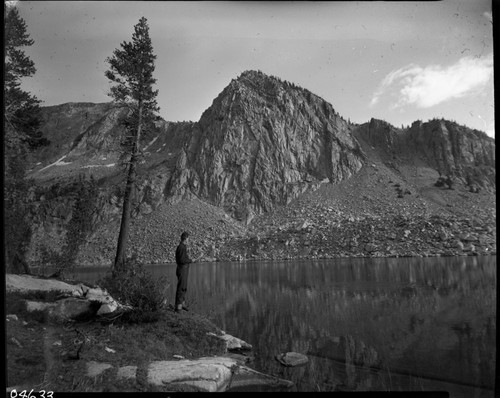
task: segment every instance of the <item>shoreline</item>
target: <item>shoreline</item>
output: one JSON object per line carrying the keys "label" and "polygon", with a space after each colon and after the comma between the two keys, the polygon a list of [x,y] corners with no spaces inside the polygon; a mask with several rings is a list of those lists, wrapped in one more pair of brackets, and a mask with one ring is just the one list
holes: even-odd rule
{"label": "shoreline", "polygon": [[[45,279],[24,275],[6,274],[6,329],[8,377],[6,381],[7,389],[36,389],[40,387],[58,392],[126,392],[223,391],[230,390],[232,382],[240,388],[248,387],[274,391],[287,390],[293,386],[292,382],[261,373],[249,366],[253,358],[251,345],[236,337],[229,335],[203,315],[194,313],[174,313],[173,308],[166,308],[160,311],[159,318],[154,322],[130,323],[113,320],[113,312],[109,315],[112,319],[94,316],[89,320],[68,322],[75,310],[75,302],[80,306],[87,302],[91,303],[97,298],[74,297],[77,288],[83,287],[67,279]],[[58,299],[64,289],[71,298]],[[101,288],[90,288],[94,293],[103,292],[109,297]],[[74,347],[77,340],[81,343],[79,348]]]}
{"label": "shoreline", "polygon": [[[440,258],[463,257],[483,257],[496,256],[497,254],[495,250],[489,253],[471,253],[441,254],[440,253],[424,255],[405,255],[383,256],[346,256],[324,257],[287,257],[265,258],[246,258],[230,260],[209,260],[199,261],[199,263],[221,263],[254,262],[297,261],[326,260],[349,259],[382,259],[411,258]],[[75,266],[68,271],[80,270],[79,271],[91,270],[109,267],[110,271],[113,264],[101,264],[87,263],[80,266]],[[165,262],[160,261],[156,262],[148,262],[141,264],[147,267],[149,266],[168,265],[175,266],[175,262],[167,261]],[[30,270],[38,270],[42,269],[42,266],[30,266]],[[57,270],[54,268],[47,267],[43,268],[49,273]]]}

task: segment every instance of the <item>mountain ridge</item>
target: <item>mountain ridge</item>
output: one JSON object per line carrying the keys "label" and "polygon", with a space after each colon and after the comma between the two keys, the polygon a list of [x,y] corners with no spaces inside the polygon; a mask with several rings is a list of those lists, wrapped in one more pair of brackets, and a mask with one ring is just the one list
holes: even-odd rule
{"label": "mountain ridge", "polygon": [[[271,235],[282,227],[281,233],[302,223],[298,234],[315,234],[322,220],[311,214],[316,230],[302,227],[307,220],[285,211],[288,219],[276,218],[276,225],[271,227],[262,221],[314,194],[339,198],[331,212],[318,205],[325,220],[351,220],[354,224],[378,216],[391,215],[391,219],[405,213],[416,219],[440,213],[463,217],[460,209],[450,212],[446,205],[450,199],[463,200],[460,195],[483,206],[473,217],[494,220],[496,213],[490,206],[496,195],[494,146],[495,140],[451,121],[437,120],[426,122],[416,121],[407,129],[398,129],[387,122],[374,119],[362,124],[350,123],[335,111],[332,105],[308,90],[259,71],[245,71],[226,86],[196,122],[170,122],[158,117],[153,128],[145,134],[141,144],[145,156],[138,170],[139,182],[133,209],[133,223],[152,243],[144,245],[132,230],[131,244],[143,262],[173,261],[162,240],[174,245],[183,227],[195,229],[207,259],[265,258],[286,257],[286,250],[270,248],[267,254],[259,250],[250,253],[243,243],[253,236]],[[52,144],[32,154],[30,175],[39,191],[47,191],[58,184],[63,185],[83,174],[92,175],[98,180],[100,191],[95,227],[87,246],[81,250],[80,263],[110,262],[112,258],[120,206],[120,188],[124,175],[121,160],[120,138],[124,131],[119,122],[125,111],[108,104],[69,103],[43,108],[42,130]],[[65,225],[71,220],[71,202],[68,198],[41,199],[43,195],[33,195],[50,210],[47,214],[34,216],[34,237],[30,250],[31,261],[39,261],[39,248],[49,244],[55,249],[64,236]],[[351,251],[352,255],[399,255],[403,252],[418,255],[419,250],[393,249]],[[334,257],[348,251],[333,247],[328,253],[315,248],[305,255],[298,252],[293,256]],[[454,177],[454,189],[445,189],[433,186],[441,175]],[[446,239],[439,250],[430,245],[424,252],[430,256],[453,251]],[[495,251],[491,229],[484,240],[483,253]],[[181,208],[185,222],[172,211]],[[349,210],[348,203],[356,203],[357,209]],[[197,210],[190,214],[189,203]],[[219,240],[214,231],[225,237]],[[309,209],[304,208],[302,214],[309,214]],[[51,239],[42,236],[48,231]],[[147,219],[154,228],[144,224]],[[339,196],[347,186],[345,196]],[[353,198],[348,192],[358,192]],[[358,201],[365,196],[371,200]]]}

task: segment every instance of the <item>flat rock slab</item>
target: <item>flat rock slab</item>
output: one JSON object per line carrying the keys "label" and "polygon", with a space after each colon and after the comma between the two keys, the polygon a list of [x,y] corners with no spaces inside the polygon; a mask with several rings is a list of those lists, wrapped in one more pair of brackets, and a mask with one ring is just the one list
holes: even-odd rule
{"label": "flat rock slab", "polygon": [[94,362],[96,361],[92,361],[87,363],[87,376],[90,377],[95,377],[99,375],[104,372],[104,371],[113,367],[112,365],[104,363]]}
{"label": "flat rock slab", "polygon": [[286,353],[279,354],[275,357],[279,362],[285,366],[289,366],[290,367],[303,365],[307,363],[309,358],[305,355],[299,353],[293,352],[288,352]]}
{"label": "flat rock slab", "polygon": [[6,291],[22,291],[24,292],[33,290],[38,291],[47,291],[54,290],[71,292],[75,290],[76,286],[60,281],[52,279],[44,279],[38,278],[28,275],[24,275],[6,274]]}
{"label": "flat rock slab", "polygon": [[212,392],[219,392],[224,391],[231,381],[233,371],[237,366],[236,360],[224,357],[206,357],[195,360],[155,361],[150,363],[147,369],[147,380],[150,385],[165,387],[169,385],[183,384],[191,386],[201,391]]}
{"label": "flat rock slab", "polygon": [[99,301],[102,305],[98,313],[99,315],[113,312],[122,306],[112,298],[106,290],[99,288],[90,288],[82,284],[73,285],[59,280],[38,278],[30,275],[24,275],[6,274],[6,291],[18,291],[22,292],[35,291],[60,291],[69,293],[74,297],[81,298],[90,301]]}

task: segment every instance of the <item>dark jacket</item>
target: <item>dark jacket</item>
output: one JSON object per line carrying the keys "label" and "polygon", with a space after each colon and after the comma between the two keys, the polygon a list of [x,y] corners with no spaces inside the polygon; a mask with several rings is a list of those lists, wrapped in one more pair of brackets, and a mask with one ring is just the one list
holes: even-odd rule
{"label": "dark jacket", "polygon": [[178,246],[176,250],[176,262],[178,266],[184,265],[192,263],[192,260],[189,258],[186,245],[182,242],[178,245]]}

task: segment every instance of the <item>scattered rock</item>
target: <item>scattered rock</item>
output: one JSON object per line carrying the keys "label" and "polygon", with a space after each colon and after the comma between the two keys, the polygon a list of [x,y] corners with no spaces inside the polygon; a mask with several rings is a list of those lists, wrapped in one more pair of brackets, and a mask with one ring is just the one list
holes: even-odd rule
{"label": "scattered rock", "polygon": [[287,366],[291,367],[303,365],[307,363],[309,358],[305,355],[299,353],[293,352],[288,352],[286,353],[279,354],[275,357],[279,362],[285,366]]}
{"label": "scattered rock", "polygon": [[371,243],[369,243],[365,245],[365,251],[369,252],[373,252],[376,251],[377,247],[373,244]]}
{"label": "scattered rock", "polygon": [[104,371],[113,367],[112,365],[105,363],[101,363],[93,361],[92,361],[87,363],[87,376],[90,377],[95,377],[103,373]]}
{"label": "scattered rock", "polygon": [[464,251],[471,252],[475,252],[476,250],[475,246],[471,243],[468,244],[468,245],[464,247]]}
{"label": "scattered rock", "polygon": [[107,304],[102,304],[97,312],[96,316],[97,315],[103,315],[111,313],[115,311],[119,307],[116,305],[109,304],[105,303]]}
{"label": "scattered rock", "polygon": [[18,315],[13,314],[9,314],[7,315],[6,316],[6,320],[9,321],[14,320],[12,321],[17,321],[19,320],[17,316]]}
{"label": "scattered rock", "polygon": [[252,345],[240,339],[225,333],[221,335],[218,335],[214,333],[208,331],[207,335],[210,335],[225,341],[226,343],[226,349],[227,351],[250,350],[252,349]]}
{"label": "scattered rock", "polygon": [[20,348],[23,348],[22,344],[14,337],[13,337],[9,340]]}
{"label": "scattered rock", "polygon": [[181,360],[186,358],[184,356],[175,354],[174,356],[173,354],[173,358]]}
{"label": "scattered rock", "polygon": [[120,367],[117,371],[117,379],[130,379],[134,380],[136,378],[138,366],[125,366],[124,367]]}
{"label": "scattered rock", "polygon": [[464,248],[464,247],[463,243],[459,240],[455,240],[453,243],[453,247],[459,250],[463,250]]}

